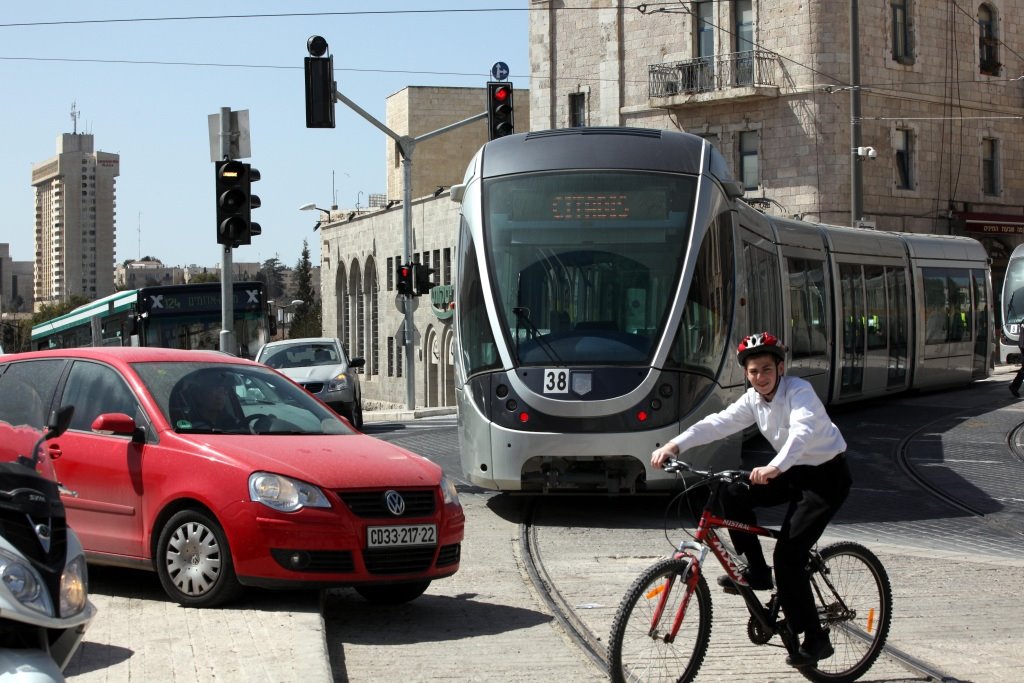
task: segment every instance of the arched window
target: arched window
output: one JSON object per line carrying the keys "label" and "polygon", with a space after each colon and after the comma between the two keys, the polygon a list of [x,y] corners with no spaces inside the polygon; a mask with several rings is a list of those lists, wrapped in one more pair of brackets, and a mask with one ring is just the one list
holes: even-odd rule
{"label": "arched window", "polygon": [[1002,66],[999,61],[998,40],[996,28],[996,17],[995,12],[989,4],[981,4],[978,10],[979,44],[979,70],[981,74],[997,76]]}

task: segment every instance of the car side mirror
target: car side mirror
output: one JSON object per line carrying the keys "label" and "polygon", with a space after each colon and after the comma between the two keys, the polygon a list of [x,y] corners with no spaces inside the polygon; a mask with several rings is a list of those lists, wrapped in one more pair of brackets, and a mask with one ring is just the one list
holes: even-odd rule
{"label": "car side mirror", "polygon": [[93,432],[109,435],[128,435],[135,436],[136,424],[133,418],[123,413],[105,413],[96,417],[92,423],[91,428]]}
{"label": "car side mirror", "polygon": [[353,368],[362,368],[365,364],[365,358],[361,357],[354,357],[349,360],[349,366]]}

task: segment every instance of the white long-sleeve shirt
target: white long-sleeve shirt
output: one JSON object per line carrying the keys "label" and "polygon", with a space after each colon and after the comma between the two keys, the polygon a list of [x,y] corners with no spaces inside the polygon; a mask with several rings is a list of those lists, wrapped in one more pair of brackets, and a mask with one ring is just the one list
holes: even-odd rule
{"label": "white long-sleeve shirt", "polygon": [[794,465],[820,465],[846,450],[846,443],[838,429],[831,421],[822,403],[808,382],[796,377],[782,376],[772,401],[768,402],[753,388],[749,388],[738,400],[720,412],[707,416],[671,440],[682,452],[693,447],[707,444],[736,433],[754,424],[772,445],[777,454],[768,464],[784,472]]}

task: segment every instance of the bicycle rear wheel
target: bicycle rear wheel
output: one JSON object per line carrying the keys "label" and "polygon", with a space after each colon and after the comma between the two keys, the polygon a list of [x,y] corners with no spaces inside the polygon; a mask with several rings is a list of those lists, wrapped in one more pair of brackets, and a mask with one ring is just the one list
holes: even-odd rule
{"label": "bicycle rear wheel", "polygon": [[[684,577],[690,562],[685,559],[667,559],[649,567],[633,583],[624,596],[614,617],[608,649],[609,665],[611,680],[617,683],[628,681],[674,681],[686,683],[694,679],[703,661],[709,644],[712,618],[711,596],[703,576],[699,576],[694,592],[689,593]],[[674,640],[666,642],[666,635],[670,632],[680,604],[690,594],[684,619]]]}
{"label": "bicycle rear wheel", "polygon": [[832,657],[819,661],[814,668],[800,669],[804,676],[813,681],[837,683],[845,683],[855,681],[868,671],[882,651],[890,628],[892,600],[890,581],[884,567],[876,556],[864,546],[850,542],[839,542],[821,549],[819,554],[823,563],[811,573],[812,589],[815,595],[822,627],[828,629],[834,652]]}

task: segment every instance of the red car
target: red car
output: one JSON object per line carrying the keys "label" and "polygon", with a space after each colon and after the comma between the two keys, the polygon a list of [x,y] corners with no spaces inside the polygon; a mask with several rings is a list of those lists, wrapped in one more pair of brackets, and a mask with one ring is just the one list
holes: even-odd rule
{"label": "red car", "polygon": [[435,580],[458,571],[465,518],[454,486],[439,466],[422,457],[360,433],[292,381],[265,366],[215,352],[141,348],[97,347],[34,352],[0,357],[0,461],[28,453],[50,411],[68,403],[76,408],[68,432],[48,442],[41,470],[61,483],[69,523],[79,535],[90,562],[156,570],[167,594],[185,606],[213,606],[231,599],[244,587],[352,586],[368,600],[395,603],[415,599]]}

